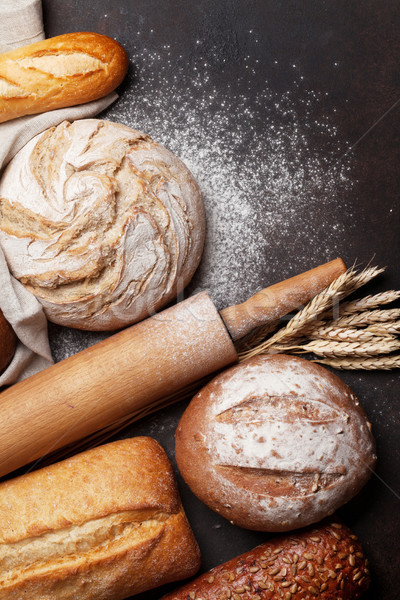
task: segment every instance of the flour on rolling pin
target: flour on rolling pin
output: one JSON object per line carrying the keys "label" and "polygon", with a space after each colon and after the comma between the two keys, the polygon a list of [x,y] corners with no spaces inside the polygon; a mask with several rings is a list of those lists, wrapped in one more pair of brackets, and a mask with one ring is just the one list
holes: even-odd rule
{"label": "flour on rolling pin", "polygon": [[[231,307],[220,315],[206,292],[194,296],[98,343],[11,387],[0,395],[0,476],[20,467],[52,451],[72,443],[112,424],[170,395],[237,360],[237,353],[232,340],[276,317],[276,307],[270,303],[263,305],[262,298],[287,296],[287,301],[278,303],[283,313],[310,299],[318,287],[322,289],[346,268],[342,260],[337,259],[279,284],[275,284],[237,307]],[[25,437],[27,415],[29,415],[29,438]],[[293,295],[294,286],[298,292]]]}

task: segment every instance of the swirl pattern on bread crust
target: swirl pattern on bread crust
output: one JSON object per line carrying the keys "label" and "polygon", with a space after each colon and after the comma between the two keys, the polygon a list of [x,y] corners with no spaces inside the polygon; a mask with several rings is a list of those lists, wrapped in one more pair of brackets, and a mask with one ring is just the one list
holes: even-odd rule
{"label": "swirl pattern on bread crust", "polygon": [[136,322],[163,306],[187,285],[200,261],[204,240],[204,209],[199,188],[187,168],[177,157],[143,133],[115,123],[93,119],[65,122],[44,132],[29,142],[9,164],[0,183],[0,241],[12,272],[41,302],[49,319],[59,324],[90,330],[111,330]]}

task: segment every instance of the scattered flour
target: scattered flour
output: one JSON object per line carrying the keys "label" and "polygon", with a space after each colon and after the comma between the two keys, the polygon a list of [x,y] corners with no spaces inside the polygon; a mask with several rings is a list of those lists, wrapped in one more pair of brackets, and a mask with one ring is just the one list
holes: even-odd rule
{"label": "scattered flour", "polygon": [[[207,238],[202,262],[188,290],[190,294],[207,289],[218,308],[242,301],[259,289],[340,254],[343,228],[348,226],[347,196],[352,187],[350,159],[338,163],[337,158],[345,152],[336,127],[331,123],[329,115],[316,119],[315,114],[321,115],[326,102],[325,94],[306,90],[301,78],[294,73],[292,89],[282,94],[272,92],[266,80],[261,86],[257,66],[248,56],[243,58],[243,79],[232,82],[218,79],[214,64],[199,53],[198,57],[175,57],[168,45],[151,51],[143,50],[132,58],[136,72],[129,78],[119,100],[102,116],[146,132],[180,157],[191,170],[203,193],[207,217]],[[52,326],[53,350],[58,360],[90,344],[93,335],[74,336],[76,343],[66,349],[64,343],[65,332]]]}

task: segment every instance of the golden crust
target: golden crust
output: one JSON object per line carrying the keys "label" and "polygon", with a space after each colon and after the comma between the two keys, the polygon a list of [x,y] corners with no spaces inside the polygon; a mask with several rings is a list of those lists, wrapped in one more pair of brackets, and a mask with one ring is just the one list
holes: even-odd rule
{"label": "golden crust", "polygon": [[118,600],[171,581],[182,579],[194,574],[199,566],[199,551],[180,502],[171,466],[162,448],[152,438],[135,438],[116,442],[88,451],[62,462],[4,483],[0,485],[0,518],[3,525],[0,543],[0,600],[14,600],[22,596],[42,600],[56,597],[60,600],[67,600],[78,597],[82,600],[98,598]]}
{"label": "golden crust", "polygon": [[126,52],[118,42],[104,35],[88,32],[66,34],[38,42],[0,55],[0,123],[28,114],[34,114],[63,107],[72,106],[98,99],[113,91],[122,81],[127,71],[129,62]]}

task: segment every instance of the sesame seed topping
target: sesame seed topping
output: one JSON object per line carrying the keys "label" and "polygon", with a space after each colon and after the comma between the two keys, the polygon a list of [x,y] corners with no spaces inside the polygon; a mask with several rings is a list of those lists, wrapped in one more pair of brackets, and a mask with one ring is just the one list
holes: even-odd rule
{"label": "sesame seed topping", "polygon": [[311,541],[318,543],[321,541],[321,538],[316,536],[314,537],[309,538],[311,539]]}
{"label": "sesame seed topping", "polygon": [[292,582],[288,581],[286,581],[282,583],[281,586],[282,588],[286,588],[292,585]]}
{"label": "sesame seed topping", "polygon": [[341,535],[340,535],[335,531],[330,532],[332,533],[332,534],[337,540],[341,540],[342,539]]}
{"label": "sesame seed topping", "polygon": [[298,565],[298,569],[301,570],[305,568],[307,564],[307,562],[305,561],[301,561]]}
{"label": "sesame seed topping", "polygon": [[328,584],[325,582],[321,585],[320,590],[321,592],[325,591],[328,587]]}
{"label": "sesame seed topping", "polygon": [[274,553],[275,555],[281,553],[283,549],[284,548],[279,547],[281,548],[277,548],[273,551],[273,555]]}
{"label": "sesame seed topping", "polygon": [[285,596],[285,600],[291,600],[292,596],[293,595],[289,592],[286,592]]}
{"label": "sesame seed topping", "polygon": [[335,566],[335,570],[341,570],[343,567],[341,563],[337,563]]}
{"label": "sesame seed topping", "polygon": [[249,572],[251,573],[255,573],[259,571],[259,567],[255,566],[251,567],[250,566]]}
{"label": "sesame seed topping", "polygon": [[299,557],[297,553],[294,553],[292,559],[294,564],[296,564],[298,561]]}
{"label": "sesame seed topping", "polygon": [[291,572],[294,577],[297,573],[297,565],[293,564],[291,566]]}
{"label": "sesame seed topping", "polygon": [[356,581],[361,578],[362,574],[363,573],[359,572],[355,574],[353,578],[353,581]]}
{"label": "sesame seed topping", "polygon": [[348,561],[349,561],[350,566],[353,566],[354,567],[356,563],[355,558],[353,554],[352,553],[349,557]]}
{"label": "sesame seed topping", "polygon": [[304,558],[308,560],[313,560],[313,556],[312,555],[308,553],[304,553]]}
{"label": "sesame seed topping", "polygon": [[258,582],[257,583],[258,587],[264,590],[268,588],[268,586],[262,581]]}
{"label": "sesame seed topping", "polygon": [[270,570],[270,575],[272,576],[276,575],[279,571],[280,570],[279,567],[275,567],[271,572]]}
{"label": "sesame seed topping", "polygon": [[296,593],[296,592],[298,588],[298,584],[296,582],[291,586],[290,591],[292,594]]}
{"label": "sesame seed topping", "polygon": [[338,523],[333,523],[330,525],[336,529],[342,529],[342,524]]}
{"label": "sesame seed topping", "polygon": [[235,589],[235,591],[237,594],[241,594],[245,592],[245,588],[243,587],[239,587]]}
{"label": "sesame seed topping", "polygon": [[314,595],[318,595],[319,593],[317,588],[313,586],[309,586],[308,589],[308,591]]}
{"label": "sesame seed topping", "polygon": [[209,577],[208,580],[208,581],[210,584],[214,582],[215,578],[213,575]]}
{"label": "sesame seed topping", "polygon": [[329,577],[333,579],[334,579],[338,576],[337,575],[333,570],[330,570],[329,573]]}

